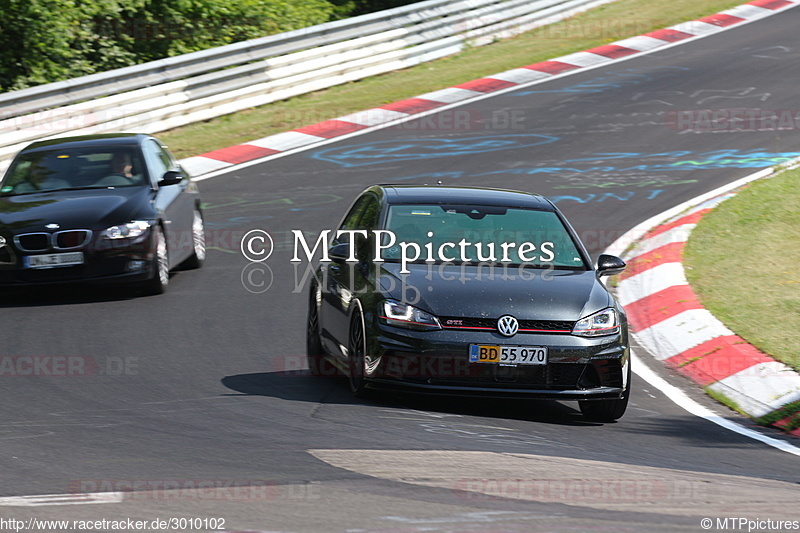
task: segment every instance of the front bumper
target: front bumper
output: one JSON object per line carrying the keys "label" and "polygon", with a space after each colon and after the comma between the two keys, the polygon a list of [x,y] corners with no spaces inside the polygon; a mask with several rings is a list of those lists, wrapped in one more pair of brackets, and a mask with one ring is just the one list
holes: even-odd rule
{"label": "front bumper", "polygon": [[367,381],[366,388],[400,392],[414,392],[450,396],[472,396],[498,398],[514,398],[564,400],[587,400],[620,399],[623,395],[625,389],[618,387],[599,387],[583,390],[556,390],[550,389],[501,387],[479,386],[459,386],[436,383],[431,384],[410,382],[392,379],[383,379],[379,378]]}
{"label": "front bumper", "polygon": [[[145,280],[152,277],[154,256],[151,234],[148,230],[147,234],[135,239],[115,241],[102,240],[95,237],[87,246],[69,252],[83,252],[84,264],[43,268],[23,268],[23,259],[24,255],[38,255],[19,251],[15,248],[5,247],[0,252],[0,285],[9,286],[25,286],[69,283],[116,282],[132,282]],[[132,262],[138,262],[139,267],[134,270],[130,269]],[[42,252],[43,253],[61,253],[54,251]]]}
{"label": "front bumper", "polygon": [[[518,334],[512,338],[502,337],[498,333],[449,330],[425,331],[411,331],[378,323],[374,328],[368,351],[365,378],[367,387],[404,391],[414,391],[437,394],[509,397],[573,400],[620,399],[626,391],[629,354],[627,327],[623,325],[621,332],[616,335],[592,339],[562,334]],[[508,366],[495,363],[470,363],[468,355],[469,344],[546,346],[548,350],[548,362],[544,365],[524,365]]]}

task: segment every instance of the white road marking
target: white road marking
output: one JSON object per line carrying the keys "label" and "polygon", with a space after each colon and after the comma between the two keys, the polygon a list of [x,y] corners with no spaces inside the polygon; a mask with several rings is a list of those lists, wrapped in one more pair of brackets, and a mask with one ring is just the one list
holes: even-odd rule
{"label": "white road marking", "polygon": [[124,497],[124,493],[114,492],[102,493],[60,494],[5,497],[0,497],[0,506],[5,507],[30,507],[64,505],[81,505],[90,504],[119,503],[123,501]]}
{"label": "white road marking", "polygon": [[677,405],[692,414],[738,434],[758,441],[796,456],[800,456],[800,449],[785,441],[773,438],[736,423],[717,414],[693,400],[682,390],[672,385],[659,376],[638,357],[632,353],[633,364],[632,368],[635,374],[663,393]]}

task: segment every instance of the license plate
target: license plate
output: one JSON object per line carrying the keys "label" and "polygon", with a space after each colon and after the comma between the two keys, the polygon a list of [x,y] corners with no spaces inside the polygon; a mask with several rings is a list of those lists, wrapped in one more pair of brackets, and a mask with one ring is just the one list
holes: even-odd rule
{"label": "license plate", "polygon": [[84,257],[83,252],[71,252],[69,253],[63,253],[27,256],[23,258],[25,268],[50,268],[64,266],[78,265],[84,263]]}
{"label": "license plate", "polygon": [[535,346],[509,345],[470,345],[469,350],[469,361],[472,363],[493,363],[513,365],[543,365],[547,364],[547,347]]}

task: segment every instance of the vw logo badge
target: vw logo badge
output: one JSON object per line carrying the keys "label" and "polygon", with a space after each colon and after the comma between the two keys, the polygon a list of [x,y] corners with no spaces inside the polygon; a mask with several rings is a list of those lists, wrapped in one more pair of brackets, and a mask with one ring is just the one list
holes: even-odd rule
{"label": "vw logo badge", "polygon": [[498,318],[497,328],[500,334],[509,337],[513,336],[517,333],[519,328],[519,324],[516,318],[510,315],[506,315]]}

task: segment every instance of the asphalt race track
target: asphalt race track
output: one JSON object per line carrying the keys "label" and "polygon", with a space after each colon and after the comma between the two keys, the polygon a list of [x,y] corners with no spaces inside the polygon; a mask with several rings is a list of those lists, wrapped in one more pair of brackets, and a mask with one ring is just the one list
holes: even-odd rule
{"label": "asphalt race track", "polygon": [[[356,194],[371,183],[436,183],[492,186],[534,191],[556,200],[595,256],[634,225],[675,205],[761,169],[800,155],[800,134],[796,125],[772,124],[704,132],[703,114],[677,115],[684,110],[796,109],[800,62],[800,8],[660,52],[571,75],[201,181],[210,250],[204,269],[175,273],[165,296],[139,297],[120,290],[81,287],[2,295],[0,361],[31,357],[40,363],[33,375],[17,375],[6,366],[0,376],[1,448],[0,517],[84,520],[198,518],[225,519],[198,529],[275,531],[700,531],[702,517],[737,517],[798,520],[800,459],[692,416],[639,379],[626,415],[615,424],[588,423],[572,403],[447,399],[386,395],[363,401],[353,400],[343,379],[310,377],[297,370],[304,368],[305,266],[291,264],[291,229],[302,229],[310,236],[335,225]],[[275,252],[264,264],[250,264],[239,251],[240,238],[251,229],[266,229],[275,240]],[[750,422],[716,405],[686,381],[662,372],[671,382],[685,385],[694,399],[747,426]],[[87,494],[137,488],[120,502]],[[758,260],[742,249],[742,276],[758,268]],[[61,495],[37,500],[10,496]],[[696,124],[676,119],[683,116],[698,116]]]}

